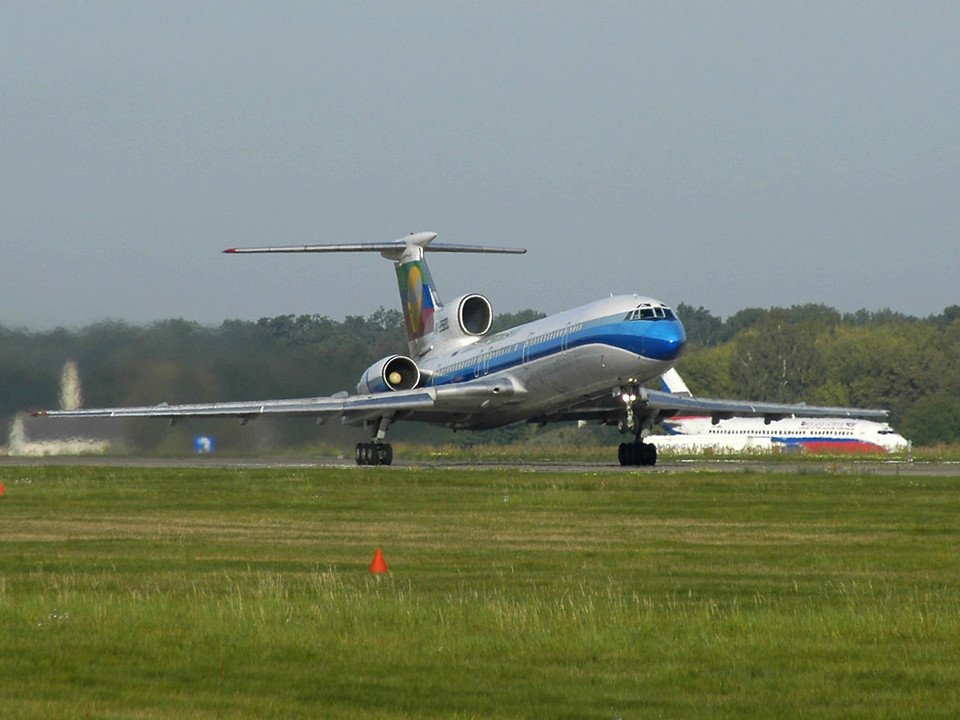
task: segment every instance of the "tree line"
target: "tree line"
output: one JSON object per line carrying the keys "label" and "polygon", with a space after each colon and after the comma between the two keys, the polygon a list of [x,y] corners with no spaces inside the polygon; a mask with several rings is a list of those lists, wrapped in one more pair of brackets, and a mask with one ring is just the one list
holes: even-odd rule
{"label": "tree line", "polygon": [[[0,415],[9,420],[16,412],[58,406],[60,371],[69,359],[78,365],[85,407],[317,396],[353,390],[362,371],[382,356],[407,350],[401,313],[381,308],[367,317],[349,316],[340,321],[321,315],[289,315],[250,321],[228,320],[216,328],[182,320],[165,320],[146,327],[111,321],[80,328],[38,332],[0,327]],[[941,314],[919,319],[891,311],[846,313],[821,305],[742,310],[724,320],[703,308],[680,304],[676,309],[688,333],[688,349],[677,366],[693,392],[703,396],[889,408],[893,425],[918,444],[960,441],[960,306],[947,307]],[[293,443],[309,441],[316,429],[302,420],[281,423],[283,439]],[[137,441],[148,447],[160,442],[167,428],[162,422],[138,425]],[[542,313],[526,310],[498,316],[494,331],[542,317]],[[430,431],[419,425],[407,436],[450,439],[446,431]],[[498,437],[511,438],[518,434],[509,431]]]}

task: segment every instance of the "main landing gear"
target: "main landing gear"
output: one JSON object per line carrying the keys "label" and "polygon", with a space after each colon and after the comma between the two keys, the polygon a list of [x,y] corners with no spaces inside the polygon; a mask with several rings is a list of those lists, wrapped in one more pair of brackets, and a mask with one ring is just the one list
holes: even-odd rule
{"label": "main landing gear", "polygon": [[[356,465],[361,466],[371,466],[384,465],[388,466],[392,464],[393,454],[392,446],[384,441],[386,432],[393,417],[383,416],[376,422],[377,430],[373,441],[365,443],[357,443],[355,450]],[[368,427],[374,424],[369,422]]]}
{"label": "main landing gear", "polygon": [[657,449],[653,444],[637,441],[632,443],[620,443],[618,450],[618,459],[621,466],[655,466],[657,458]]}
{"label": "main landing gear", "polygon": [[393,457],[392,446],[388,443],[369,442],[367,443],[358,443],[355,450],[356,464],[362,466],[391,465]]}

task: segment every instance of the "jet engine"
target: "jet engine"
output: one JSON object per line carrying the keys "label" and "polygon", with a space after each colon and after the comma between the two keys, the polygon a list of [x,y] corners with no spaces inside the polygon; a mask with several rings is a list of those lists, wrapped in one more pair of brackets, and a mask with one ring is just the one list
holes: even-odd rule
{"label": "jet engine", "polygon": [[418,367],[414,361],[406,356],[394,355],[384,358],[368,368],[363,374],[357,386],[357,393],[362,394],[413,389],[420,383],[421,375]]}
{"label": "jet engine", "polygon": [[492,306],[486,297],[476,293],[463,296],[455,301],[456,315],[459,328],[464,335],[476,337],[481,336],[489,331],[493,319]]}

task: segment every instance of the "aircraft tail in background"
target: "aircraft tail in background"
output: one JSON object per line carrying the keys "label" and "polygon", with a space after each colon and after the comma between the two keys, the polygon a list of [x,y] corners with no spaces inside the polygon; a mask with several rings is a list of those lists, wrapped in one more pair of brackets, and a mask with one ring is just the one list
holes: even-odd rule
{"label": "aircraft tail in background", "polygon": [[674,368],[672,368],[661,376],[661,384],[664,391],[669,393],[673,393],[680,396],[691,397],[692,394],[680,375]]}

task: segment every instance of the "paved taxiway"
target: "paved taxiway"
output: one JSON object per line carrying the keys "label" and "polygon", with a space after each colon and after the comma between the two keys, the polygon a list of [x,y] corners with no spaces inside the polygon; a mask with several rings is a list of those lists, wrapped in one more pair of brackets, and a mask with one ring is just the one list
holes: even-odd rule
{"label": "paved taxiway", "polygon": [[[750,472],[800,474],[835,474],[839,476],[878,475],[882,476],[943,477],[960,476],[960,462],[926,462],[843,460],[812,460],[797,462],[783,461],[767,462],[751,460],[693,460],[660,462],[653,468],[621,467],[617,464],[592,463],[504,461],[476,462],[410,461],[398,460],[389,468],[381,468],[387,473],[391,468],[508,469],[530,472],[632,473],[637,474],[692,472],[733,473]],[[20,457],[0,456],[0,466],[67,466],[152,467],[279,468],[295,469],[331,467],[348,469],[357,467],[352,460],[330,458],[312,459],[304,457],[236,458],[221,456],[187,456],[175,458],[98,456],[50,457]]]}

